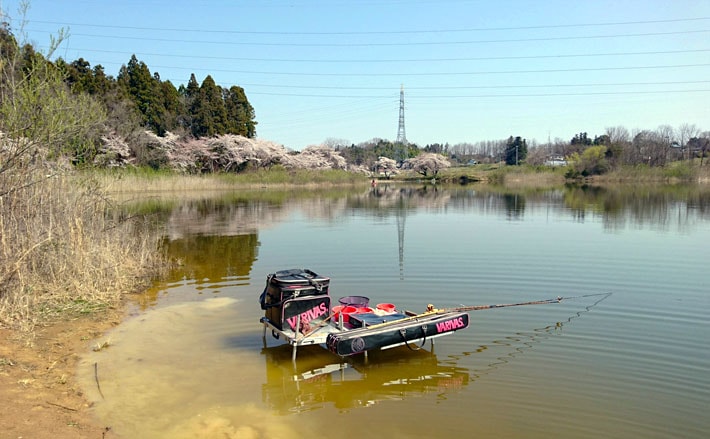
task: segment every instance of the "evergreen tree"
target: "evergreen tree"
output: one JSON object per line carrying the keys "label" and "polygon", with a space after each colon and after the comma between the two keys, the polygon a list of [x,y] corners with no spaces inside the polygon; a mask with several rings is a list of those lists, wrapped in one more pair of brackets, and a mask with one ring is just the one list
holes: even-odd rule
{"label": "evergreen tree", "polygon": [[187,86],[185,90],[185,96],[190,99],[195,99],[199,93],[200,87],[198,82],[195,77],[194,73],[192,73],[188,82]]}
{"label": "evergreen tree", "polygon": [[527,149],[526,140],[518,136],[514,138],[510,136],[506,144],[505,157],[505,163],[508,165],[518,165],[524,162],[527,156]]}
{"label": "evergreen tree", "polygon": [[225,105],[227,113],[228,123],[227,125],[229,133],[241,135],[245,137],[252,138],[256,137],[256,128],[255,113],[253,108],[247,98],[243,88],[238,86],[232,86],[229,90],[225,90]]}
{"label": "evergreen tree", "polygon": [[187,86],[181,84],[178,89],[183,110],[182,114],[178,116],[178,125],[183,127],[187,132],[192,133],[193,131],[193,126],[195,110],[195,101],[199,93],[199,85],[193,72],[188,81]]}
{"label": "evergreen tree", "polygon": [[151,94],[152,77],[146,65],[138,60],[133,54],[127,66],[122,66],[119,72],[118,79],[119,84],[125,91],[126,96],[131,99],[139,113],[141,118],[141,124],[145,126],[149,126],[149,122],[148,113],[152,99]]}
{"label": "evergreen tree", "polygon": [[160,91],[160,95],[163,112],[160,118],[160,125],[164,131],[173,131],[179,124],[178,122],[180,117],[185,113],[185,109],[177,89],[174,86],[169,80],[158,84]]}
{"label": "evergreen tree", "polygon": [[573,145],[581,145],[585,146],[592,145],[592,139],[589,138],[586,132],[582,132],[578,134],[577,134],[571,139],[570,144]]}
{"label": "evergreen tree", "polygon": [[184,107],[177,90],[169,81],[162,82],[158,73],[151,74],[146,64],[140,61],[133,55],[127,66],[122,66],[118,78],[118,85],[124,89],[128,97],[135,105],[141,117],[142,125],[152,130],[161,136],[178,126],[179,116],[184,113]]}
{"label": "evergreen tree", "polygon": [[200,89],[193,103],[191,111],[193,120],[192,129],[192,134],[196,137],[209,137],[227,132],[227,113],[222,94],[222,90],[214,81],[212,77],[208,75],[200,86]]}

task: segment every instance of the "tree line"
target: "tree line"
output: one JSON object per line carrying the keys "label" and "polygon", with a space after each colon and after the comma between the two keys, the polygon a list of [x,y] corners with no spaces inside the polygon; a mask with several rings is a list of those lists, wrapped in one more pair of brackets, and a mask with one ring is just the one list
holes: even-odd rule
{"label": "tree line", "polygon": [[575,133],[568,140],[559,138],[543,144],[527,140],[519,136],[511,136],[507,139],[481,141],[476,143],[462,143],[454,145],[444,145],[443,151],[461,165],[473,160],[483,163],[491,163],[504,162],[509,165],[526,164],[537,166],[565,163],[572,168],[572,174],[588,175],[601,174],[621,166],[647,165],[653,167],[660,167],[674,161],[700,159],[700,165],[706,163],[705,159],[710,153],[710,131],[705,131],[693,124],[682,124],[676,128],[669,125],[662,125],[654,130],[642,129],[630,130],[622,126],[607,127],[603,133],[592,136],[586,132]]}
{"label": "tree line", "polygon": [[100,98],[110,110],[116,105],[116,101],[125,101],[138,119],[139,126],[150,130],[161,136],[168,132],[180,134],[189,134],[196,138],[214,136],[224,134],[234,134],[252,138],[256,136],[256,127],[255,112],[242,87],[233,85],[229,88],[218,86],[209,74],[199,85],[193,72],[186,86],[181,84],[177,89],[169,80],[162,81],[158,72],[151,73],[147,65],[133,55],[126,65],[122,65],[116,78],[106,75],[102,66],[90,67],[90,63],[82,58],[69,63],[60,58],[55,63],[58,69],[66,75],[66,81],[73,93],[87,93]]}
{"label": "tree line", "polygon": [[[61,111],[61,101],[74,107],[92,108],[94,122],[88,121],[93,128],[83,133],[84,140],[76,139],[60,147],[63,154],[69,155],[75,164],[91,164],[102,145],[102,137],[118,136],[137,149],[137,157],[150,155],[141,150],[141,134],[147,130],[162,136],[169,132],[197,138],[231,134],[252,138],[256,136],[255,110],[250,103],[243,88],[239,86],[221,87],[208,75],[200,85],[193,73],[187,84],[176,87],[168,80],[161,80],[158,72],[151,72],[146,64],[133,55],[115,77],[107,75],[102,65],[93,66],[83,58],[69,62],[61,58],[51,61],[50,55],[66,36],[61,32],[54,38],[48,56],[37,52],[32,45],[19,43],[6,21],[0,25],[0,72],[2,79],[0,86],[0,98],[7,111],[16,111],[27,106],[26,111],[35,113],[34,122],[40,122],[40,115],[47,123]],[[0,130],[8,136],[31,137],[31,127],[24,123],[13,126],[5,120],[0,126]],[[82,105],[73,105],[82,100]],[[25,114],[26,119],[34,116]]]}
{"label": "tree line", "polygon": [[[287,157],[298,153],[278,150],[273,160],[264,160],[264,152],[274,150],[274,145],[225,139],[221,142],[209,142],[214,137],[235,135],[248,139],[256,138],[255,112],[243,88],[235,85],[228,87],[218,86],[209,74],[200,85],[193,73],[187,84],[176,87],[133,55],[114,78],[106,73],[101,65],[92,66],[83,57],[69,63],[61,58],[51,62],[51,54],[65,37],[60,30],[47,55],[36,52],[32,45],[18,43],[6,22],[0,25],[0,116],[0,132],[9,138],[33,140],[4,152],[19,157],[41,142],[47,157],[68,157],[75,165],[108,166],[132,164],[157,168],[170,168],[200,172],[238,172],[248,168],[247,162],[259,166],[301,162]],[[639,130],[632,132],[623,127],[611,127],[601,134],[591,136],[586,132],[575,133],[569,140],[557,139],[542,145],[519,136],[473,143],[434,143],[420,147],[415,144],[403,144],[377,138],[356,145],[337,139],[327,139],[321,146],[330,148],[344,159],[348,169],[375,170],[381,156],[400,164],[423,153],[441,154],[456,164],[495,163],[541,165],[566,162],[574,168],[572,173],[584,175],[603,173],[618,166],[644,164],[657,167],[678,159],[703,158],[707,155],[710,135],[693,125],[684,124],[676,129],[664,125],[655,130]],[[145,133],[151,132],[161,138],[171,135],[167,143]],[[15,162],[11,158],[0,170]],[[214,145],[231,145],[228,149]],[[179,163],[170,161],[179,156]],[[193,142],[202,139],[202,144]]]}

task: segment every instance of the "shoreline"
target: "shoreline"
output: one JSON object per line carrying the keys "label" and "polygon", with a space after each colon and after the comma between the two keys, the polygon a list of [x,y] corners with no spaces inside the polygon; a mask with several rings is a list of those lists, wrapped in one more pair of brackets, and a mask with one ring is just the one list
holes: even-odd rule
{"label": "shoreline", "polygon": [[113,435],[110,426],[101,425],[92,410],[92,405],[84,396],[84,391],[77,382],[77,368],[80,358],[104,334],[118,325],[125,319],[128,307],[125,299],[118,307],[109,311],[52,322],[36,328],[32,337],[11,329],[0,328],[0,400],[8,401],[0,414],[0,431],[8,438],[57,439],[92,439],[118,437]]}
{"label": "shoreline", "polygon": [[[80,359],[99,339],[126,319],[130,310],[132,301],[139,297],[140,293],[122,295],[120,302],[109,308],[78,317],[69,317],[38,325],[32,333],[25,333],[20,330],[0,327],[0,400],[10,401],[0,415],[0,430],[9,438],[65,439],[76,438],[117,438],[110,426],[102,425],[93,413],[92,406],[84,396],[84,391],[77,383],[77,367]],[[513,174],[509,175],[508,185],[515,187],[536,186],[530,183],[547,184],[549,180],[533,174]],[[403,180],[376,180],[382,185],[407,183]],[[597,181],[597,186],[612,185],[616,182]],[[701,182],[710,184],[710,178]],[[668,182],[656,182],[665,186]]]}

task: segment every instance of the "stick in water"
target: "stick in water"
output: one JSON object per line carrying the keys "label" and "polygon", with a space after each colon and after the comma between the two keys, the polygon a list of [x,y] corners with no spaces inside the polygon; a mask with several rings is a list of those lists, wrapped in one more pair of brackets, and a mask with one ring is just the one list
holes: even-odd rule
{"label": "stick in water", "polygon": [[98,364],[96,361],[94,364],[95,379],[100,396],[101,394],[102,399],[106,399],[105,398],[101,390],[98,375]]}

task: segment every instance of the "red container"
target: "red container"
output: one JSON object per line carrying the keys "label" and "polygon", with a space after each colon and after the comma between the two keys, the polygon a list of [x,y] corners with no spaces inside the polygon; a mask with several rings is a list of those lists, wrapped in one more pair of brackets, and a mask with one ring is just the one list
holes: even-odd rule
{"label": "red container", "polygon": [[349,322],[349,315],[357,313],[357,308],[353,306],[346,306],[340,310],[341,313],[343,317],[343,322]]}
{"label": "red container", "polygon": [[337,322],[339,318],[339,316],[344,306],[340,305],[339,305],[332,307],[332,321]]}
{"label": "red container", "polygon": [[356,314],[360,314],[373,313],[374,311],[375,310],[369,307],[358,307],[357,310]]}
{"label": "red container", "polygon": [[396,309],[395,305],[390,303],[381,303],[376,305],[376,308],[379,310],[390,313],[394,312]]}

